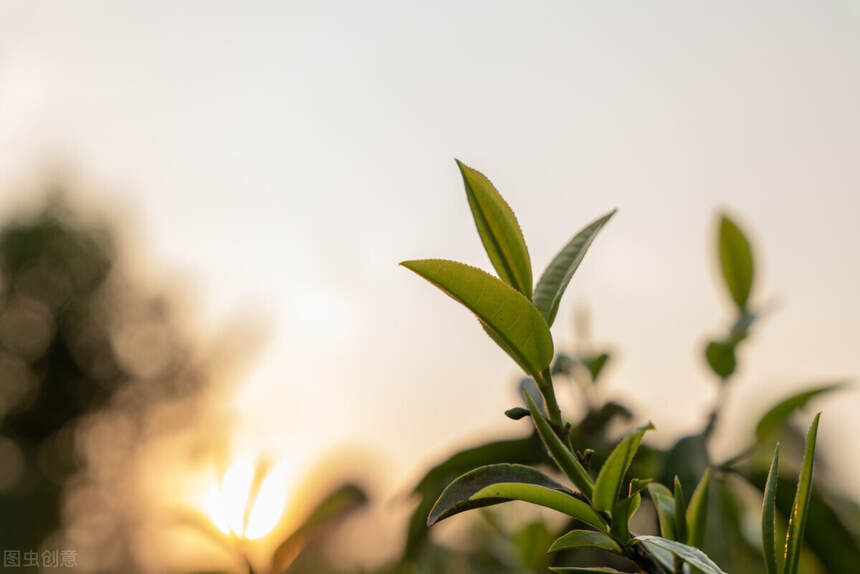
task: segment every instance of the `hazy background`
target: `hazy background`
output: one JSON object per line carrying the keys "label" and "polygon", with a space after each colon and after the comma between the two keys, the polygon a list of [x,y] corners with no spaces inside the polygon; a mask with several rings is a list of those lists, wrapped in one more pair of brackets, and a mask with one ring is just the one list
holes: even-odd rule
{"label": "hazy background", "polygon": [[[410,485],[424,464],[470,439],[511,427],[500,413],[515,401],[510,383],[518,373],[462,310],[395,264],[402,259],[439,255],[489,267],[469,216],[454,156],[487,173],[518,214],[537,272],[575,230],[615,206],[620,209],[577,275],[553,332],[568,341],[571,305],[590,308],[596,338],[621,352],[607,382],[611,394],[624,394],[658,426],[653,438],[664,441],[698,425],[710,406],[714,389],[701,360],[703,340],[730,320],[728,300],[717,281],[713,256],[716,212],[726,208],[745,225],[755,242],[759,275],[753,298],[774,305],[747,347],[722,431],[727,454],[765,406],[790,389],[860,374],[860,226],[856,225],[860,199],[860,5],[853,2],[603,2],[432,2],[235,2],[0,2],[0,213],[8,213],[37,199],[12,191],[46,167],[88,181],[84,202],[121,219],[128,249],[139,253],[138,272],[154,282],[173,285],[196,311],[201,334],[242,315],[259,326],[268,342],[235,393],[235,441],[250,450],[270,450],[291,461],[297,477],[334,447],[368,454],[393,495]],[[835,456],[843,487],[860,498],[858,445],[860,394],[855,390],[827,403],[820,435],[824,451]]]}

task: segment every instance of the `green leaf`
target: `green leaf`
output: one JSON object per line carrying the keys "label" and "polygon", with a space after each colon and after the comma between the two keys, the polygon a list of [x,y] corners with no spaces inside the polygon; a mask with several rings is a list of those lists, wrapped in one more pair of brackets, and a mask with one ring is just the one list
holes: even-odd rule
{"label": "green leaf", "polygon": [[812,490],[812,479],[817,432],[820,416],[820,412],[815,416],[807,434],[806,444],[798,480],[798,484],[790,517],[786,541],[784,574],[796,574],[798,569],[802,544],[807,521]]}
{"label": "green leaf", "polygon": [[[844,564],[860,564],[860,544],[855,531],[855,519],[858,515],[858,507],[855,501],[831,492],[820,493],[813,488],[809,509],[808,522],[804,537],[804,547],[811,551],[825,572],[844,572]],[[783,516],[790,517],[798,483],[797,477],[783,476],[777,479],[776,502],[777,511]],[[762,492],[766,489],[767,470],[741,469],[741,475]],[[780,544],[779,555],[783,556],[784,546]]]}
{"label": "green leaf", "polygon": [[607,567],[551,567],[550,571],[557,574],[624,574],[626,573]]}
{"label": "green leaf", "polygon": [[649,493],[656,511],[662,537],[669,539],[676,539],[674,497],[667,487],[658,483],[651,483],[647,487]]}
{"label": "green leaf", "polygon": [[368,497],[362,488],[353,484],[346,484],[333,490],[319,502],[301,524],[300,529],[307,530],[318,526],[334,519],[339,519],[368,503]]}
{"label": "green leaf", "polygon": [[774,452],[772,461],[768,475],[763,497],[762,516],[762,548],[765,565],[765,574],[779,574],[776,555],[776,537],[775,533],[776,521],[776,493],[779,471],[779,445],[777,445]]}
{"label": "green leaf", "polygon": [[643,479],[635,478],[630,481],[628,492],[628,496],[632,496],[644,490],[647,486],[653,482],[653,479]]}
{"label": "green leaf", "polygon": [[574,484],[587,498],[591,499],[594,488],[594,484],[588,473],[580,462],[561,440],[536,405],[528,392],[522,393],[532,415],[532,420],[538,433],[550,456],[562,472],[566,474]]}
{"label": "green leaf", "polygon": [[471,496],[470,501],[477,501],[498,499],[517,500],[528,502],[558,511],[598,528],[605,528],[603,521],[597,513],[585,502],[565,492],[542,486],[517,482],[491,484]]}
{"label": "green leaf", "polygon": [[530,571],[545,572],[549,562],[549,557],[547,553],[547,549],[553,541],[554,535],[550,530],[545,521],[539,519],[526,524],[510,538],[518,550],[520,561],[524,567]]}
{"label": "green leaf", "polygon": [[469,472],[452,482],[443,492],[430,513],[427,523],[431,526],[439,521],[464,511],[514,500],[529,502],[559,511],[598,528],[605,528],[602,519],[584,502],[575,497],[573,493],[537,470],[523,465],[499,464],[481,467]]}
{"label": "green leaf", "polygon": [[[539,387],[533,378],[523,378],[520,382],[518,386],[520,394],[528,393],[532,400],[537,406],[539,410],[545,417],[548,416],[546,410],[545,411],[544,399]],[[522,403],[528,407],[528,402]]]}
{"label": "green leaf", "polygon": [[687,526],[687,544],[699,548],[703,546],[707,522],[710,478],[710,469],[707,469],[701,479],[693,493],[687,508],[685,519]]}
{"label": "green leaf", "polygon": [[848,382],[838,383],[820,386],[789,396],[770,409],[760,418],[756,428],[756,437],[759,442],[764,442],[771,440],[794,412],[802,408],[810,401],[820,395],[845,388]]}
{"label": "green leaf", "polygon": [[598,475],[594,489],[593,504],[596,509],[611,512],[619,495],[625,475],[637,451],[645,432],[654,428],[650,422],[646,425],[640,426],[632,432],[619,444],[615,448],[604,463]]}
{"label": "green leaf", "polygon": [[542,371],[549,366],[553,356],[553,342],[547,323],[526,297],[498,279],[477,268],[460,263],[446,260],[432,259],[426,260],[405,261],[401,264],[429,281],[471,310],[491,333],[503,349],[529,374],[539,379]]}
{"label": "green leaf", "polygon": [[462,175],[468,200],[480,238],[490,259],[500,278],[528,298],[532,298],[532,272],[529,254],[521,230],[514,213],[490,181],[481,173],[456,160]]}
{"label": "green leaf", "polygon": [[704,432],[699,434],[683,436],[669,450],[665,457],[658,480],[666,484],[672,484],[675,475],[677,475],[683,484],[693,484],[698,482],[705,471],[711,464],[708,453],[708,435]]}
{"label": "green leaf", "polygon": [[719,248],[720,262],[724,279],[732,297],[738,308],[744,309],[749,299],[754,277],[754,268],[752,252],[749,242],[735,222],[724,215],[720,219],[719,238]]}
{"label": "green leaf", "polygon": [[620,546],[608,535],[601,532],[585,530],[573,530],[556,539],[549,548],[548,552],[554,552],[559,550],[575,548],[588,547],[597,548],[620,554],[622,553]]}
{"label": "green leaf", "polygon": [[[645,546],[670,572],[674,570],[674,561],[670,557],[675,556],[683,561],[707,574],[725,574],[705,553],[698,549],[676,541],[656,536],[644,536],[634,538]],[[667,558],[667,554],[672,555]]]}
{"label": "green leaf", "polygon": [[341,520],[365,504],[368,499],[364,491],[359,487],[353,484],[346,484],[329,493],[311,512],[299,526],[277,546],[272,556],[271,572],[283,572],[295,560],[305,547],[309,540],[325,526]]}
{"label": "green leaf", "polygon": [[629,497],[618,500],[615,504],[612,512],[611,533],[615,538],[626,542],[630,539],[629,526],[629,521],[638,509],[641,503],[641,495],[637,493]]}
{"label": "green leaf", "polygon": [[570,281],[583,259],[588,249],[599,232],[617,210],[612,211],[593,222],[577,233],[552,260],[541,276],[536,286],[533,300],[548,324],[551,326],[557,313],[561,298]]}
{"label": "green leaf", "polygon": [[705,352],[706,359],[710,367],[720,378],[725,379],[733,374],[736,368],[736,357],[735,355],[736,345],[730,342],[716,341],[710,341],[706,347]]}
{"label": "green leaf", "polygon": [[675,475],[674,482],[674,492],[673,496],[674,502],[674,514],[675,520],[676,540],[685,542],[687,537],[687,527],[685,511],[685,498],[679,478]]}
{"label": "green leaf", "polygon": [[418,504],[410,517],[403,555],[404,560],[411,561],[417,556],[428,536],[427,518],[431,509],[445,487],[456,478],[467,472],[480,466],[502,463],[517,463],[525,465],[551,463],[544,451],[538,434],[534,433],[527,437],[510,440],[495,441],[465,449],[454,454],[434,466],[427,472],[413,489],[412,494],[419,497]]}
{"label": "green leaf", "polygon": [[605,352],[593,356],[584,358],[582,361],[589,371],[592,383],[596,383],[604,367],[610,358],[609,354]]}

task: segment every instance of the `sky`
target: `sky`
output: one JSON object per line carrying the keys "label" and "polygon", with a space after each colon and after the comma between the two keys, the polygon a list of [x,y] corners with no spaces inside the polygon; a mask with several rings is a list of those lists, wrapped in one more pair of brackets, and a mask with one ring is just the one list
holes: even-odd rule
{"label": "sky", "polygon": [[[311,466],[317,453],[345,444],[374,453],[395,488],[406,488],[425,464],[490,432],[522,433],[500,414],[515,402],[516,367],[486,338],[467,312],[397,265],[403,259],[446,257],[490,268],[469,215],[454,157],[488,174],[518,215],[537,273],[574,231],[614,207],[620,212],[598,238],[569,289],[553,331],[561,347],[571,344],[570,315],[575,305],[590,310],[595,339],[618,352],[603,392],[609,397],[628,397],[664,442],[697,428],[714,398],[715,384],[701,361],[703,343],[731,320],[730,301],[718,281],[714,252],[717,213],[724,209],[739,220],[753,240],[758,268],[753,299],[772,309],[745,348],[721,434],[724,455],[740,445],[756,414],[791,390],[860,374],[860,230],[856,215],[860,207],[860,5],[854,2],[256,2],[0,2],[0,211],[8,213],[23,200],[14,188],[45,166],[64,165],[94,183],[85,200],[122,217],[154,276],[177,282],[212,328],[238,314],[252,314],[265,324],[268,340],[236,396],[242,440],[294,449],[293,458]],[[845,487],[859,498],[860,445],[843,437],[859,433],[857,390],[822,403],[821,441]]]}

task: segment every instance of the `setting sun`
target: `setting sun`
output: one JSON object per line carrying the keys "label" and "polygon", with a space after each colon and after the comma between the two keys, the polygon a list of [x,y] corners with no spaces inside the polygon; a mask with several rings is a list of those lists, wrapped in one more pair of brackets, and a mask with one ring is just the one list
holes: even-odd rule
{"label": "setting sun", "polygon": [[288,467],[285,463],[278,463],[269,468],[265,463],[255,462],[246,457],[235,460],[219,481],[211,484],[206,493],[204,503],[207,514],[217,528],[225,534],[247,539],[258,539],[271,532],[281,519],[287,499]]}

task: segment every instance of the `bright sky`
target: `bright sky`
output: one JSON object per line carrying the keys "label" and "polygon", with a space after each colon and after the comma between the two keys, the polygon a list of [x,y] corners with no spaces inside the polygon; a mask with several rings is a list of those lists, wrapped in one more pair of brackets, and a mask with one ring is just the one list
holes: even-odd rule
{"label": "bright sky", "polygon": [[[597,339],[620,351],[606,393],[629,396],[665,439],[697,427],[715,390],[700,360],[703,338],[729,321],[728,301],[716,282],[712,249],[716,210],[727,207],[751,230],[760,264],[756,298],[778,303],[747,348],[726,421],[738,434],[751,429],[753,415],[791,388],[860,374],[860,226],[856,225],[860,204],[860,4],[853,2],[424,2],[54,2],[0,2],[0,182],[3,189],[58,158],[103,185],[93,199],[132,216],[133,226],[144,230],[144,253],[185,277],[212,325],[241,308],[266,315],[273,337],[239,397],[250,435],[299,440],[308,454],[341,443],[367,446],[379,455],[402,488],[426,461],[491,430],[523,431],[500,414],[513,404],[515,369],[464,311],[396,264],[402,259],[439,256],[490,267],[476,236],[453,158],[457,157],[488,174],[517,212],[538,271],[573,231],[615,206],[620,209],[576,275],[554,331],[566,341],[572,303],[590,307]],[[823,404],[822,443],[856,496],[860,488],[847,471],[860,472],[860,442],[841,438],[859,433],[857,391]]]}

